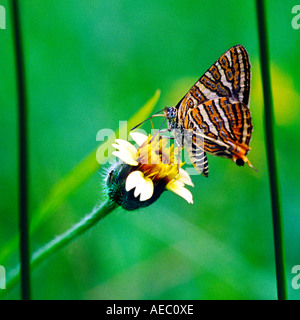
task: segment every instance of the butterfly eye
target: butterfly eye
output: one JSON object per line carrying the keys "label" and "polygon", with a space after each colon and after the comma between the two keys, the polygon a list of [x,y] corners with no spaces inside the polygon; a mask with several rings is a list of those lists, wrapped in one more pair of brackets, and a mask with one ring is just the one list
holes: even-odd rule
{"label": "butterfly eye", "polygon": [[170,108],[167,108],[165,112],[166,116],[166,118],[170,120],[176,118],[176,114],[177,112],[176,108],[172,107],[168,107]]}

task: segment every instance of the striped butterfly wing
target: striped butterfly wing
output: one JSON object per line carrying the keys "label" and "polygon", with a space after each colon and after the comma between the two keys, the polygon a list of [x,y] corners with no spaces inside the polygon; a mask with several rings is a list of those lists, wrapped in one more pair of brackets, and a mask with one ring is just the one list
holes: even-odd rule
{"label": "striped butterfly wing", "polygon": [[240,45],[238,45],[231,48],[222,55],[198,80],[176,106],[178,113],[178,119],[179,125],[182,124],[189,109],[191,109],[198,105],[207,101],[222,97],[230,97],[248,106],[250,90],[250,64],[248,54],[245,48]]}
{"label": "striped butterfly wing", "polygon": [[[205,72],[176,106],[178,126],[187,129],[194,129],[194,134],[193,141],[190,147],[186,147],[195,168],[205,176],[208,176],[208,165],[205,152],[199,152],[203,147],[197,144],[198,129],[201,129],[206,134],[201,138],[204,139],[204,151],[217,155],[235,159],[233,152],[235,146],[238,148],[245,148],[235,144],[231,141],[242,141],[244,138],[244,144],[248,146],[250,141],[252,128],[250,114],[248,107],[250,88],[250,64],[248,54],[245,48],[241,44],[231,48],[227,51]],[[215,122],[210,121],[208,115],[210,112],[208,101],[216,101],[217,105],[222,102],[222,106],[215,110],[219,112],[212,117],[216,117]],[[221,124],[230,131],[225,131],[220,129]],[[222,108],[225,101],[229,104]],[[245,155],[250,148],[246,148]]]}
{"label": "striped butterfly wing", "polygon": [[[193,109],[189,110],[187,117],[189,118],[189,122],[196,137],[198,136],[204,138],[204,150],[211,154],[224,157],[229,158],[241,165],[245,162],[252,166],[246,156],[249,150],[250,150],[249,145],[253,128],[251,121],[250,109],[242,103],[231,98],[222,97],[208,101],[198,106]],[[199,147],[195,145],[194,148]]]}

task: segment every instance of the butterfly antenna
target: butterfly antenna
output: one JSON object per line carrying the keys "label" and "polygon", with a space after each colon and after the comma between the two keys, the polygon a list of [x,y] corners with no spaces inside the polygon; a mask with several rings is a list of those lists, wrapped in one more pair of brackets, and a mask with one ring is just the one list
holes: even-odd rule
{"label": "butterfly antenna", "polygon": [[255,171],[258,172],[258,169],[253,166],[249,160],[247,162],[250,167]]}
{"label": "butterfly antenna", "polygon": [[168,119],[165,119],[158,130],[152,137],[149,142],[149,144],[153,141],[156,136],[160,133],[161,129],[166,121]]}
{"label": "butterfly antenna", "polygon": [[160,112],[164,111],[165,109],[165,108],[159,111],[158,112],[158,113],[152,115],[145,120],[140,123],[131,129],[129,130],[131,131],[137,128],[141,125],[147,121],[152,119],[154,117],[166,117],[162,114],[157,114]]}
{"label": "butterfly antenna", "polygon": [[258,172],[258,171],[252,164],[246,156],[244,156],[243,161],[249,165],[249,167],[251,167],[254,171]]}

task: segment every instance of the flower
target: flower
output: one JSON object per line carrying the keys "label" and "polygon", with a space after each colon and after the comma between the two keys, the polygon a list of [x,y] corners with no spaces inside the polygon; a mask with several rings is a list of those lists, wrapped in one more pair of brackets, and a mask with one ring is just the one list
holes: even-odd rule
{"label": "flower", "polygon": [[184,186],[187,185],[193,186],[190,176],[182,167],[183,163],[177,163],[177,159],[178,149],[172,145],[168,148],[168,139],[157,136],[147,136],[138,132],[131,132],[130,135],[139,147],[138,149],[129,142],[118,138],[112,146],[117,150],[112,153],[119,159],[110,169],[106,180],[106,184],[108,189],[108,195],[110,199],[128,210],[132,210],[150,205],[159,198],[163,191],[170,190],[183,198],[189,203],[193,203],[193,198],[191,192]]}

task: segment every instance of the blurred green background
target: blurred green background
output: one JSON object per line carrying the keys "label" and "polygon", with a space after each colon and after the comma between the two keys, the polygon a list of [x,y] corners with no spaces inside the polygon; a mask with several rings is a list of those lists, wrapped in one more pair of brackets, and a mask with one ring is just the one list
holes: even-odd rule
{"label": "blurred green background", "polygon": [[[152,206],[135,212],[127,212],[119,208],[93,228],[34,271],[32,278],[33,299],[276,299],[276,285],[272,223],[264,138],[262,93],[259,60],[255,1],[158,1],[116,1],[80,1],[70,0],[36,1],[22,0],[20,5],[24,39],[29,108],[30,176],[30,213],[35,211],[54,185],[98,145],[95,134],[102,128],[118,129],[119,120],[128,120],[159,88],[162,94],[155,110],[175,104],[218,57],[233,45],[243,44],[249,52],[252,68],[250,107],[252,112],[254,129],[249,158],[259,172],[239,167],[227,160],[209,156],[210,177],[193,176],[193,190],[194,204],[190,205],[174,194],[167,192]],[[299,143],[300,57],[300,31],[291,27],[293,1],[267,1],[267,9],[276,128],[278,164],[280,175],[284,220],[288,290],[290,299],[300,299],[300,292],[291,287],[292,267],[300,263]],[[7,12],[7,30],[0,30],[0,126],[1,146],[0,169],[1,183],[0,188],[0,253],[18,232],[17,139],[17,109],[14,56],[9,1],[1,1]],[[102,175],[97,173],[78,189],[50,217],[46,217],[31,239],[31,249],[35,250],[76,223],[98,203],[103,202]],[[0,262],[8,272],[19,262],[18,250]],[[10,299],[20,299],[19,286],[5,295]]]}

